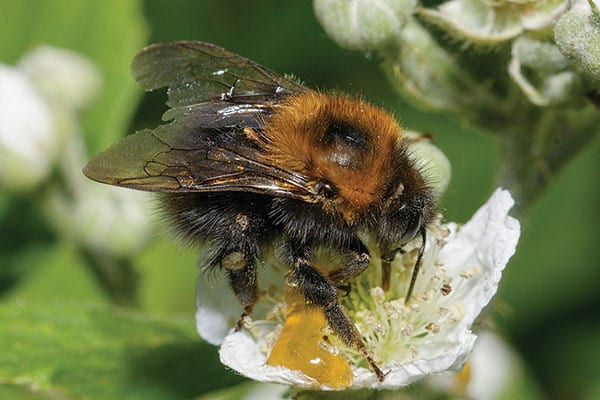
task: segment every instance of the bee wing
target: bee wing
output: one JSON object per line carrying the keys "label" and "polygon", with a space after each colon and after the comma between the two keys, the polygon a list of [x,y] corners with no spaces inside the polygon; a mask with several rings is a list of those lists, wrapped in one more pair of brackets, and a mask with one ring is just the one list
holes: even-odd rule
{"label": "bee wing", "polygon": [[[209,140],[217,133],[211,132],[196,136],[182,135],[170,125],[162,125],[153,130],[144,130],[128,136],[92,158],[83,170],[84,174],[93,180],[113,185],[148,191],[163,192],[203,192],[242,191],[260,193],[274,196],[295,198],[308,202],[316,202],[316,192],[312,189],[305,177],[282,170],[255,160],[256,147],[247,139],[229,140],[217,145]],[[230,135],[242,135],[242,132],[231,132]]]}
{"label": "bee wing", "polygon": [[[224,122],[239,114],[246,116],[264,113],[266,108],[289,95],[307,90],[304,86],[294,82],[250,60],[212,44],[201,42],[186,41],[182,42],[162,43],[150,45],[137,54],[132,63],[134,77],[144,89],[148,91],[168,86],[168,98],[167,105],[171,108],[163,116],[163,120],[179,119],[183,122],[202,122],[206,125]],[[198,121],[200,115],[205,116]]]}
{"label": "bee wing", "polygon": [[273,106],[287,96],[307,89],[247,59],[211,44],[199,42],[177,42],[151,45],[144,49],[134,58],[132,66],[135,77],[144,89],[151,90],[168,86],[168,104],[171,108],[163,115],[163,119],[172,121],[153,130],[147,129],[127,137],[94,157],[84,168],[84,175],[99,182],[142,190],[161,192],[192,192],[247,191],[282,197],[296,198],[308,202],[316,202],[316,194],[306,177],[276,168],[259,161],[260,146],[244,134],[244,128],[254,128],[259,131],[263,121],[262,117],[270,114]]}

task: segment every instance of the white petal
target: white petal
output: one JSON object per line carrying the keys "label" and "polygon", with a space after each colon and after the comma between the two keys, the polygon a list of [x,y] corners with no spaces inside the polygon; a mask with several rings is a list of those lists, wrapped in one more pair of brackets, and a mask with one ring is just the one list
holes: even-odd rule
{"label": "white petal", "polygon": [[469,221],[456,232],[456,224],[449,224],[453,234],[448,238],[448,244],[441,250],[440,257],[449,273],[471,267],[480,268],[479,273],[465,282],[468,290],[462,290],[465,313],[464,323],[469,326],[489,302],[496,291],[504,268],[515,251],[520,234],[520,225],[518,221],[507,214],[515,202],[507,190],[497,189],[487,203],[479,209]]}
{"label": "white petal", "polygon": [[293,371],[286,368],[266,365],[266,356],[260,351],[259,347],[252,337],[245,330],[227,335],[220,348],[220,359],[223,364],[235,370],[245,376],[258,381],[286,384],[301,387],[314,388],[319,386],[314,380],[297,371]]}
{"label": "white petal", "polygon": [[462,367],[468,356],[471,352],[476,340],[476,336],[470,333],[462,336],[459,343],[455,343],[446,350],[438,353],[435,357],[424,359],[420,359],[405,363],[396,363],[384,366],[386,371],[389,371],[383,383],[378,381],[372,371],[362,368],[355,370],[354,382],[350,389],[370,388],[379,389],[395,389],[406,386],[426,376],[443,371],[452,370]]}
{"label": "white petal", "polygon": [[[215,345],[220,345],[228,333],[237,322],[242,313],[242,308],[229,286],[225,274],[215,270],[216,274],[201,273],[198,279],[196,297],[196,328],[200,336],[208,342]],[[283,288],[283,272],[273,265],[265,264],[258,267],[259,289],[265,290],[272,287]],[[253,318],[259,319],[264,317],[269,310],[270,306],[259,302],[252,314]],[[198,256],[198,267],[202,271],[208,263],[206,250]]]}
{"label": "white petal", "polygon": [[[226,336],[219,350],[221,362],[242,375],[257,381],[285,384],[297,387],[310,388],[331,389],[325,386],[320,386],[316,381],[300,372],[281,367],[276,367],[265,364],[267,357],[260,349],[252,336],[244,331],[232,333]],[[349,389],[353,390],[366,388],[383,389],[394,389],[406,386],[430,374],[442,371],[454,370],[457,363],[462,366],[471,352],[476,338],[472,333],[461,338],[461,342],[453,346],[448,351],[441,353],[430,359],[421,359],[406,363],[386,365],[385,369],[389,372],[383,382],[379,382],[373,372],[364,368],[354,368],[354,374],[353,383]]]}
{"label": "white petal", "polygon": [[[196,327],[199,334],[206,341],[214,345],[220,345],[235,323],[235,319],[241,315],[242,309],[236,300],[232,292],[228,287],[223,274],[218,274],[208,277],[207,274],[201,274],[197,282],[196,304],[197,308],[196,315]],[[202,265],[201,257],[199,257],[199,265]]]}

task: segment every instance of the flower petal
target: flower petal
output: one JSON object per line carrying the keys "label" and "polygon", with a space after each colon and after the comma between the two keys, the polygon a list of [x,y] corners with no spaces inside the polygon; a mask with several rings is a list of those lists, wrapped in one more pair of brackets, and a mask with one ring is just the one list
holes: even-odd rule
{"label": "flower petal", "polygon": [[[206,282],[206,275],[202,274],[198,280],[197,286],[196,301],[197,308],[196,315],[196,325],[197,331],[202,338],[213,345],[220,345],[231,328],[235,323],[235,318],[241,316],[241,307],[232,292],[227,286],[224,275],[211,276],[211,282]],[[199,256],[199,265],[201,265],[202,256]]]}
{"label": "flower petal", "polygon": [[238,331],[230,334],[226,336],[220,348],[219,354],[222,363],[249,378],[259,381],[285,384],[300,387],[312,388],[319,387],[317,382],[298,371],[293,371],[283,367],[270,366],[265,364],[267,357],[260,349],[255,340],[250,334],[244,331]]}
{"label": "flower petal", "polygon": [[496,291],[504,268],[515,251],[520,234],[520,225],[518,221],[507,214],[515,202],[507,190],[497,189],[486,204],[478,210],[470,220],[456,232],[454,223],[448,225],[453,233],[448,239],[448,244],[441,250],[440,257],[448,271],[459,271],[465,267],[481,267],[480,273],[473,277],[468,284],[471,288],[463,300],[465,307],[465,316],[463,321],[470,325],[480,312],[489,302]]}
{"label": "flower petal", "polygon": [[[208,264],[208,250],[199,254],[197,262],[201,273],[197,283],[196,300],[196,325],[197,331],[202,338],[213,345],[220,345],[242,314],[242,308],[229,286],[225,274],[210,274],[204,273]],[[281,269],[271,264],[265,264],[258,270],[259,289],[264,291],[268,289],[282,288],[284,279]],[[255,318],[264,318],[272,304],[264,304],[259,301],[251,316]],[[273,255],[268,255],[269,260]]]}
{"label": "flower petal", "polygon": [[447,349],[439,353],[434,357],[426,359],[420,359],[404,363],[393,363],[385,366],[387,374],[384,382],[379,382],[371,371],[364,368],[360,368],[355,371],[355,379],[351,389],[371,388],[380,390],[387,389],[395,389],[406,386],[426,376],[443,371],[460,369],[471,352],[476,340],[476,336],[470,333],[464,335],[460,339],[460,343],[455,343]]}

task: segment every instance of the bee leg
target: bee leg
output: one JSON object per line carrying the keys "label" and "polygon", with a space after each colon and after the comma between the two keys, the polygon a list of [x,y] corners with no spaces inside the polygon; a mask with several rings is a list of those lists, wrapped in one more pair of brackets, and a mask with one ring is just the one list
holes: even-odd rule
{"label": "bee leg", "polygon": [[352,255],[352,259],[344,267],[332,271],[328,274],[327,278],[339,288],[345,291],[350,291],[351,287],[349,283],[343,285],[342,283],[361,274],[366,269],[370,262],[371,257],[369,252],[365,245],[356,237],[353,242],[347,248],[341,249]]}
{"label": "bee leg", "polygon": [[389,290],[390,285],[391,273],[391,264],[396,256],[397,253],[403,254],[406,252],[400,247],[399,247],[392,250],[388,251],[381,250],[382,279],[381,287],[385,291]]}
{"label": "bee leg", "polygon": [[242,328],[244,319],[251,314],[259,296],[257,274],[254,257],[249,257],[238,251],[235,251],[230,253],[221,260],[221,265],[227,272],[229,283],[237,299],[244,309],[235,326],[236,332]]}
{"label": "bee leg", "polygon": [[369,350],[363,341],[351,320],[341,306],[337,303],[325,308],[325,314],[329,325],[333,332],[339,337],[348,345],[356,347],[367,361],[380,382],[384,381],[386,374],[381,369],[378,364],[374,359]]}
{"label": "bee leg", "polygon": [[313,305],[323,307],[329,325],[333,332],[347,345],[356,347],[363,355],[381,382],[385,375],[375,361],[363,341],[359,333],[349,317],[342,307],[338,304],[338,296],[336,287],[311,266],[305,257],[294,257],[288,277],[290,283],[295,285],[303,291],[307,302]]}
{"label": "bee leg", "polygon": [[[265,226],[264,218],[258,213],[244,212],[244,208],[238,205],[236,210],[230,210],[226,207],[229,203],[224,202],[221,206],[227,211],[226,218],[221,217],[222,222],[219,233],[216,238],[216,247],[214,251],[214,263],[220,264],[221,269],[226,273],[232,290],[243,309],[242,313],[235,326],[235,330],[240,330],[246,317],[250,315],[259,298],[259,292],[257,274],[256,260],[261,258],[261,249],[268,237],[265,233],[269,231]],[[243,206],[257,208],[251,201],[246,201]],[[236,206],[235,202],[231,206]]]}

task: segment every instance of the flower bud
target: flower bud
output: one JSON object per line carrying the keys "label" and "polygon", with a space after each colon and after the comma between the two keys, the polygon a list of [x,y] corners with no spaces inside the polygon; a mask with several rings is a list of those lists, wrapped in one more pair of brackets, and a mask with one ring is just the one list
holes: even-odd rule
{"label": "flower bud", "polygon": [[451,0],[442,4],[435,10],[420,7],[418,11],[427,21],[436,25],[452,35],[462,40],[481,45],[496,45],[511,40],[525,31],[534,31],[543,30],[552,25],[557,16],[564,12],[569,2],[561,0],[535,1],[511,0],[486,1],[479,0]]}
{"label": "flower bud", "polygon": [[[423,108],[440,111],[461,112],[470,112],[474,107],[487,103],[486,99],[481,98],[479,94],[484,95],[466,71],[462,69],[448,52],[439,45],[427,30],[414,20],[410,20],[403,28],[398,39],[398,54],[392,57],[386,58],[383,67],[389,78],[399,92],[408,100],[414,104]],[[465,96],[464,93],[470,93],[472,96]]]}
{"label": "flower bud", "polygon": [[48,47],[39,47],[23,57],[16,68],[0,65],[0,151],[0,185],[8,190],[23,191],[32,189],[46,178],[52,169],[64,143],[77,129],[78,122],[73,113],[90,102],[100,88],[100,75],[93,64],[86,59],[71,51]]}
{"label": "flower bud", "polygon": [[563,56],[554,44],[522,36],[513,43],[512,52],[513,57],[508,68],[509,74],[513,80],[521,89],[531,103],[540,106],[546,106],[552,104],[559,104],[568,102],[581,93],[581,80],[576,73],[567,69],[570,65],[569,61]]}
{"label": "flower bud", "polygon": [[569,59],[575,68],[579,71],[596,87],[600,86],[600,12],[598,8],[599,0],[579,0],[574,5],[567,13],[562,16],[556,24],[554,30],[554,36],[558,47],[564,56]]}
{"label": "flower bud", "polygon": [[539,72],[548,73],[556,73],[567,69],[570,65],[569,61],[564,57],[556,45],[552,43],[531,38],[527,36],[523,36],[516,39],[512,47],[512,55],[519,60],[521,65]]}
{"label": "flower bud", "polygon": [[406,19],[412,12],[416,4],[415,0],[330,0],[315,0],[313,4],[316,16],[328,35],[341,46],[346,48],[367,51],[373,50],[382,46],[397,36]]}
{"label": "flower bud", "polygon": [[408,131],[404,133],[413,140],[409,141],[408,150],[409,157],[417,164],[417,168],[423,172],[434,191],[435,195],[439,198],[445,192],[451,179],[451,164],[443,152],[428,139],[417,133]]}

